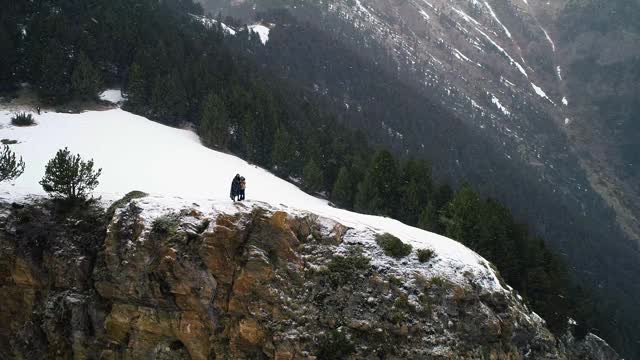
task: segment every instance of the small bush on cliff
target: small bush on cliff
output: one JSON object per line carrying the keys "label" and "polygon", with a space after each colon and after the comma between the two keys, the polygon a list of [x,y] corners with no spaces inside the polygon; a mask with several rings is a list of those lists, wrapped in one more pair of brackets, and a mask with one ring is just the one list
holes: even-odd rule
{"label": "small bush on cliff", "polygon": [[366,272],[370,267],[370,259],[360,254],[354,253],[345,257],[343,256],[337,256],[333,257],[327,266],[329,275],[330,282],[335,286],[338,286],[353,281],[357,278],[358,274]]}
{"label": "small bush on cliff", "polygon": [[35,124],[34,118],[33,118],[32,114],[24,113],[18,113],[14,115],[11,119],[11,124],[15,126],[30,126]]}
{"label": "small bush on cliff", "polygon": [[8,145],[4,145],[0,151],[0,182],[8,180],[12,180],[18,178],[24,171],[25,164],[22,158],[17,159],[15,153],[10,149]]}
{"label": "small bush on cliff", "polygon": [[355,346],[347,337],[344,333],[337,330],[331,330],[320,343],[317,357],[320,360],[339,360],[348,358],[355,350]]}
{"label": "small bush on cliff", "polygon": [[432,249],[420,249],[418,250],[417,251],[417,256],[420,263],[424,263],[427,262],[434,257],[435,253]]}
{"label": "small bush on cliff", "polygon": [[172,235],[176,233],[179,225],[179,219],[178,215],[174,213],[169,213],[171,214],[166,214],[161,216],[157,218],[153,221],[151,231],[156,234],[161,235]]}
{"label": "small bush on cliff", "polygon": [[379,246],[383,249],[386,255],[396,258],[401,258],[409,255],[412,250],[412,246],[408,244],[403,243],[400,239],[388,233],[376,236],[376,241]]}
{"label": "small bush on cliff", "polygon": [[55,157],[46,165],[45,174],[40,183],[45,191],[55,198],[60,198],[73,202],[86,200],[92,191],[96,188],[99,183],[98,179],[101,174],[102,169],[94,170],[94,164],[93,160],[83,161],[79,154],[73,156],[67,148],[66,148],[58,151]]}

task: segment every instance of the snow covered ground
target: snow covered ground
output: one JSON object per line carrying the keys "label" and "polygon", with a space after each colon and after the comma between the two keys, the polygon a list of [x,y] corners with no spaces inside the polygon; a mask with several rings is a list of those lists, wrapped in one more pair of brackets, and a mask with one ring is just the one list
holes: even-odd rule
{"label": "snow covered ground", "polygon": [[[310,212],[352,228],[362,234],[371,234],[358,241],[373,243],[373,233],[389,232],[417,248],[432,248],[438,256],[428,264],[431,271],[460,284],[467,284],[464,273],[468,272],[489,291],[504,291],[486,260],[456,241],[403,224],[393,219],[360,214],[332,207],[325,201],[306,194],[294,185],[240,159],[202,146],[197,135],[191,131],[171,128],[119,109],[106,111],[77,114],[45,113],[36,117],[37,125],[29,127],[14,127],[10,125],[11,112],[0,109],[0,138],[19,141],[11,148],[26,161],[25,173],[13,183],[0,183],[0,200],[13,200],[44,193],[38,182],[43,176],[46,163],[53,157],[58,149],[68,147],[71,152],[81,154],[84,159],[93,158],[97,166],[103,169],[96,195],[107,201],[114,201],[133,189],[150,193],[149,198],[141,201],[161,212],[191,206],[195,203],[205,212],[235,212],[256,205],[267,206],[274,210],[282,210],[292,213]],[[247,207],[233,203],[229,197],[230,183],[236,172],[247,178]],[[401,261],[414,263],[409,268],[423,267],[414,259]]]}
{"label": "snow covered ground", "polygon": [[120,89],[108,89],[110,90],[106,90],[99,95],[99,97],[101,100],[109,102],[115,104],[119,104],[123,102],[124,98]]}
{"label": "snow covered ground", "polygon": [[252,32],[258,34],[259,38],[263,45],[265,45],[269,39],[270,28],[261,24],[254,24],[256,25],[252,25],[248,26],[248,29]]}

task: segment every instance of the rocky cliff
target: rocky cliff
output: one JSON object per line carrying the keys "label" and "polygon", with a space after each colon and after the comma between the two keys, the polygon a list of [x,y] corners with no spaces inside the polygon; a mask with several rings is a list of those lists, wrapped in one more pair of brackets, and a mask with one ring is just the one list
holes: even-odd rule
{"label": "rocky cliff", "polygon": [[[22,359],[341,359],[345,358],[476,359],[618,359],[616,353],[594,335],[580,341],[569,337],[559,342],[545,327],[544,321],[529,310],[507,285],[485,286],[493,280],[463,269],[444,269],[437,253],[419,263],[415,252],[403,258],[387,257],[372,239],[376,233],[350,229],[334,221],[309,214],[282,211],[266,204],[219,209],[192,204],[172,208],[156,198],[120,201],[106,211],[99,206],[70,211],[43,200],[35,199],[18,204],[0,203],[0,357]],[[496,275],[488,268],[485,277]]]}

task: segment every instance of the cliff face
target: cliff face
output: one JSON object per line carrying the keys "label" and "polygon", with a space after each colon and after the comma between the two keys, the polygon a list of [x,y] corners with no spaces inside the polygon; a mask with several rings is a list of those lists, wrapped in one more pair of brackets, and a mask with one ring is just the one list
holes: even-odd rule
{"label": "cliff face", "polygon": [[288,213],[265,206],[236,207],[234,211],[205,209],[195,205],[173,209],[160,206],[151,199],[133,200],[110,212],[96,207],[66,213],[39,199],[27,204],[0,204],[0,358],[37,359],[228,359],[399,358],[484,359],[614,359],[618,356],[595,337],[583,341],[565,340],[559,343],[545,327],[543,320],[529,310],[512,291],[484,287],[485,280],[468,271],[461,282],[430,265],[438,256],[417,267],[414,253],[403,259],[388,258],[370,239],[376,234],[352,230],[336,222],[309,214]]}

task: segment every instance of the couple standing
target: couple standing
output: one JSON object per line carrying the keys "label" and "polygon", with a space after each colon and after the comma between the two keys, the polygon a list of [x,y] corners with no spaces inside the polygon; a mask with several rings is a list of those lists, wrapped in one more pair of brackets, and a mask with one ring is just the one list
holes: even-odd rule
{"label": "couple standing", "polygon": [[231,190],[231,194],[230,195],[232,200],[235,201],[243,201],[245,198],[245,193],[246,183],[245,178],[241,176],[237,173],[232,182]]}

